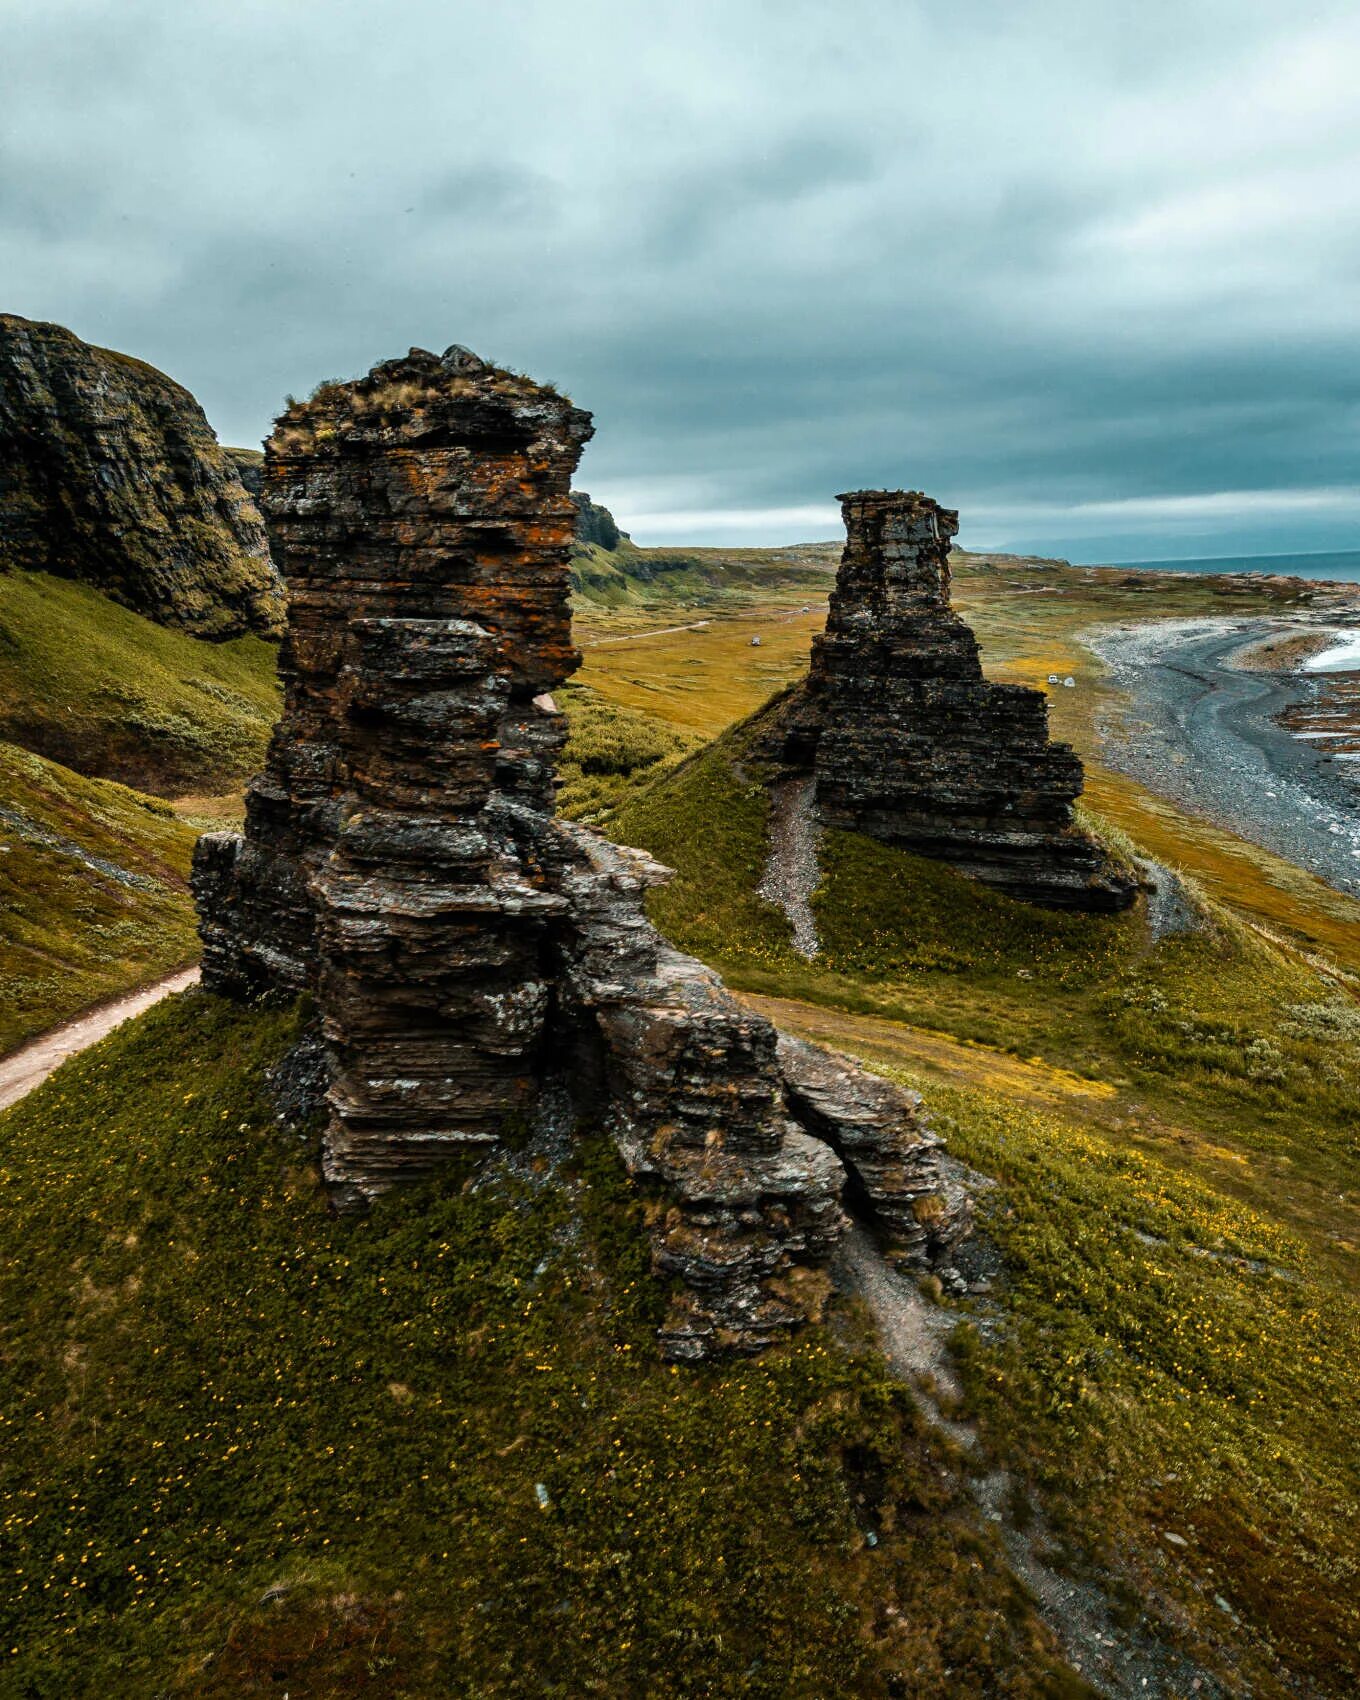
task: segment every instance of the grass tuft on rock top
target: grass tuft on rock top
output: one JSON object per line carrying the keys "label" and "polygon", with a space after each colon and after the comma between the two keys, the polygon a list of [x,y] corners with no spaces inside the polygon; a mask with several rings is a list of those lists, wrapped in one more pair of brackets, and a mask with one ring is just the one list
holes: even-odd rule
{"label": "grass tuft on rock top", "polygon": [[39,1700],[95,1695],[483,1696],[940,1694],[1080,1696],[974,1515],[906,1391],[843,1342],[854,1317],[758,1360],[695,1373],[661,1365],[651,1338],[660,1294],[647,1276],[638,1205],[606,1144],[583,1134],[567,1171],[532,1162],[465,1188],[450,1180],[391,1196],[359,1222],[332,1219],[318,1194],[309,1139],[277,1128],[263,1081],[300,1032],[299,1009],[238,1007],[196,992],[169,1001],[66,1066],[0,1122],[4,1196],[1,1500],[6,1575],[0,1691]]}
{"label": "grass tuft on rock top", "polygon": [[169,805],[110,782],[86,778],[10,744],[0,744],[0,1054],[96,1003],[153,980],[196,959],[198,946],[186,883],[195,832],[176,818]]}
{"label": "grass tuft on rock top", "polygon": [[111,778],[160,795],[223,790],[258,769],[279,706],[277,646],[253,635],[216,644],[161,626],[119,605],[89,586],[40,573],[14,572],[0,576],[0,736],[90,776]]}

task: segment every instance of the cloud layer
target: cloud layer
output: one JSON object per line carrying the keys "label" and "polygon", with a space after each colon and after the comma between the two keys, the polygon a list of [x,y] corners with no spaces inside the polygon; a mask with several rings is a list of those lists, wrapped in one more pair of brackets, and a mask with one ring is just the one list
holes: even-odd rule
{"label": "cloud layer", "polygon": [[835,491],[865,485],[920,486],[963,511],[963,541],[1092,559],[1360,546],[1360,482],[1355,451],[1360,371],[1360,22],[1352,5],[1200,0],[1105,9],[1076,1],[903,0],[654,0],[400,0],[238,0],[229,9],[144,0],[0,0],[7,49],[0,75],[0,304],[152,360],[196,391],[225,440],[257,442],[285,395],[416,345],[463,344],[563,385],[598,418],[582,480],[643,539],[778,541],[836,533]]}

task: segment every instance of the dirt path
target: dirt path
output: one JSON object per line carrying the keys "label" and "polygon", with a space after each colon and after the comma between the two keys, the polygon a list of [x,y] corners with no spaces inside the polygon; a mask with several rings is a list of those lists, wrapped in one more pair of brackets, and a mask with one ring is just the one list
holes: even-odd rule
{"label": "dirt path", "polygon": [[662,628],[655,628],[628,634],[596,639],[588,646],[593,649],[610,645],[625,643],[687,631],[704,629],[712,623],[711,618],[699,621]]}
{"label": "dirt path", "polygon": [[32,1040],[0,1061],[0,1109],[7,1108],[43,1082],[60,1064],[98,1041],[123,1022],[143,1012],[164,997],[183,990],[198,981],[198,968],[182,970],[135,992],[101,1006]]}
{"label": "dirt path", "polygon": [[813,778],[787,780],[771,788],[772,809],[769,823],[770,851],[758,894],[784,911],[792,925],[794,949],[810,961],[821,948],[810,900],[820,878],[818,857],[819,827],[815,804]]}

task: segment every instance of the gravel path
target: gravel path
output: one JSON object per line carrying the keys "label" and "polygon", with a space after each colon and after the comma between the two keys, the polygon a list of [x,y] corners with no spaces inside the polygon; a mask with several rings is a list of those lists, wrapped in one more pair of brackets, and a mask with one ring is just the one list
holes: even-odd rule
{"label": "gravel path", "polygon": [[1325,675],[1282,674],[1234,667],[1234,652],[1289,627],[1261,620],[1200,619],[1098,629],[1080,639],[1106,663],[1114,680],[1132,698],[1131,705],[1102,725],[1104,761],[1186,808],[1303,867],[1343,892],[1360,895],[1360,788],[1317,739],[1295,737],[1276,723],[1276,716],[1324,688]]}
{"label": "gravel path", "polygon": [[810,778],[782,781],[771,789],[770,851],[758,894],[783,910],[792,924],[794,949],[810,961],[819,951],[820,945],[810,900],[820,878],[818,855],[820,826],[815,807],[814,780]]}
{"label": "gravel path", "polygon": [[178,972],[136,992],[99,1007],[36,1038],[0,1061],[0,1109],[6,1108],[42,1083],[60,1064],[97,1042],[126,1020],[138,1015],[166,996],[183,990],[198,981],[199,971],[195,968]]}

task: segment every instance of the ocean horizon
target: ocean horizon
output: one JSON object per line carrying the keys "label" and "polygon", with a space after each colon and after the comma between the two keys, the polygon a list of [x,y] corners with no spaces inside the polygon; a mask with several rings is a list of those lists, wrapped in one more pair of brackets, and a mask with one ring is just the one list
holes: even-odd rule
{"label": "ocean horizon", "polygon": [[1081,563],[1088,565],[1106,565],[1129,569],[1210,573],[1239,573],[1256,572],[1330,581],[1360,582],[1360,549],[1350,550],[1267,555],[1240,555]]}

